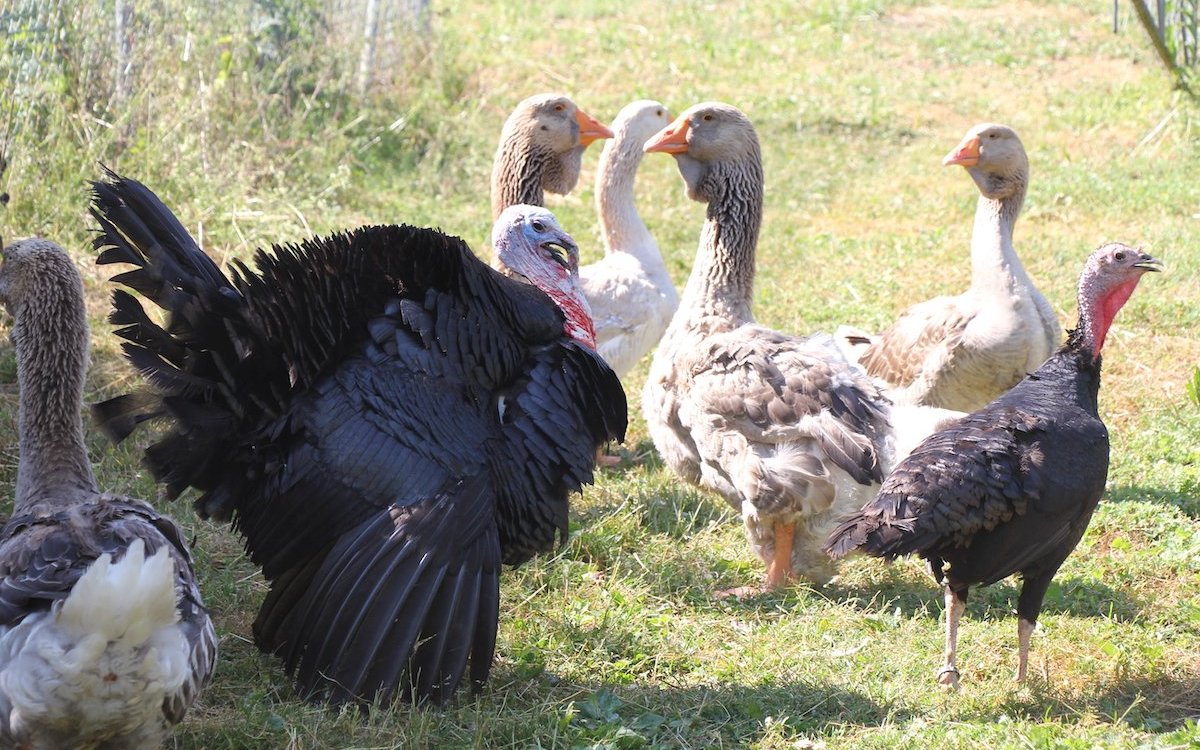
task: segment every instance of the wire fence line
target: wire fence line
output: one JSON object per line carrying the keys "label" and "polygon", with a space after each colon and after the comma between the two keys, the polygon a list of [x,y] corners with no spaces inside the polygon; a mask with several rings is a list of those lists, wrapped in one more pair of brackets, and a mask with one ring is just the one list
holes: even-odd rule
{"label": "wire fence line", "polygon": [[267,102],[274,108],[311,107],[315,100],[358,99],[402,84],[430,51],[431,15],[429,0],[106,0],[0,0],[0,147],[22,129],[37,132],[63,103],[102,123],[133,129],[143,113],[127,111],[132,104],[145,108],[156,95],[191,87],[201,91],[234,86],[248,101]]}

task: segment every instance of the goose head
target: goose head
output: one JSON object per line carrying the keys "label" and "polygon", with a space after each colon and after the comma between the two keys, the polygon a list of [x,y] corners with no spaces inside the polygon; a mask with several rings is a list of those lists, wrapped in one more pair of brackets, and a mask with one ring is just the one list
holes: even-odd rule
{"label": "goose head", "polygon": [[[568,193],[578,181],[583,151],[594,141],[612,137],[612,132],[603,124],[582,110],[566,95],[549,93],[532,96],[519,103],[504,124],[493,168],[492,181],[492,196],[522,194],[525,180],[537,180],[539,188],[560,194]],[[493,206],[497,214],[504,206]]]}
{"label": "goose head", "polygon": [[638,100],[628,104],[619,111],[611,126],[613,138],[605,147],[605,153],[619,146],[628,148],[639,157],[643,150],[643,144],[655,134],[667,127],[671,120],[670,112],[663,103],[653,100]]}
{"label": "goose head", "polygon": [[980,123],[969,129],[958,145],[942,159],[943,166],[958,165],[965,168],[985,197],[995,200],[1004,200],[1024,190],[1028,180],[1029,163],[1023,144],[1013,129],[1004,125],[992,123]]}
{"label": "goose head", "polygon": [[[63,249],[53,242],[40,238],[30,238],[3,247],[0,253],[3,257],[3,262],[0,266],[0,300],[13,319],[20,319],[27,305],[50,305],[61,293],[56,295],[55,291],[64,287],[81,289],[79,275],[72,261]],[[53,315],[54,309],[39,310],[39,314]]]}
{"label": "goose head", "polygon": [[717,102],[706,102],[690,107],[668,126],[645,143],[644,151],[667,153],[675,157],[686,187],[688,197],[699,202],[710,202],[719,186],[712,178],[715,174],[722,174],[726,179],[752,165],[761,180],[761,162],[759,142],[753,126],[745,114],[733,106]]}

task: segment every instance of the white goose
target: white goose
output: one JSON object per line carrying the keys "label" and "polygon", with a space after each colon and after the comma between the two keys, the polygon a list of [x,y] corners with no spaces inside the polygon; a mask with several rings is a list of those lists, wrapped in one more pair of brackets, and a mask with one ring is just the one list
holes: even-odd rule
{"label": "white goose", "polygon": [[20,454],[13,515],[0,532],[0,747],[140,749],[160,746],[172,726],[181,720],[212,672],[218,645],[213,625],[201,601],[188,550],[179,527],[142,501],[98,492],[84,444],[80,407],[89,343],[81,279],[68,255],[56,244],[35,238],[6,247],[0,274],[0,297],[14,319],[12,337],[18,364]]}
{"label": "white goose", "polygon": [[605,247],[605,258],[580,268],[580,281],[594,318],[599,353],[619,377],[623,377],[648,352],[658,343],[678,305],[678,296],[658,247],[638,212],[634,200],[635,175],[644,155],[643,143],[669,123],[669,114],[663,103],[641,99],[623,107],[612,124],[613,138],[606,143],[600,158],[596,179],[596,201]]}
{"label": "white goose", "polygon": [[694,105],[645,145],[646,150],[673,154],[686,184],[688,196],[708,206],[693,269],[677,312],[655,354],[643,395],[643,409],[651,435],[666,464],[684,479],[719,492],[743,516],[748,540],[768,566],[767,586],[779,587],[797,573],[819,583],[828,580],[837,569],[821,548],[830,530],[871,498],[889,467],[921,438],[958,414],[919,407],[894,412],[879,383],[849,363],[829,336],[797,337],[756,325],[751,309],[756,247],[762,214],[763,180],[759,143],[753,125],[741,111],[723,103]]}
{"label": "white goose", "polygon": [[858,361],[871,374],[889,383],[896,403],[923,404],[965,411],[980,409],[1042,364],[1056,350],[1063,331],[1051,306],[1030,280],[1013,246],[1013,229],[1025,198],[1029,172],[1027,155],[1017,133],[1007,126],[985,123],[971,127],[957,147],[942,160],[945,165],[963,165],[980,190],[971,242],[972,281],[963,294],[933,298],[907,309],[889,329],[873,340],[861,351]]}

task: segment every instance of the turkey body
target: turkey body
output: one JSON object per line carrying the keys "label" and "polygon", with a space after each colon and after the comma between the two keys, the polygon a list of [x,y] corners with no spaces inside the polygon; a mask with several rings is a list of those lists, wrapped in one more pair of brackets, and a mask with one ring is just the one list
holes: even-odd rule
{"label": "turkey body", "polygon": [[954,661],[956,629],[971,586],[991,584],[1018,572],[1023,578],[1018,605],[1020,651],[1017,678],[1026,676],[1029,640],[1051,580],[1082,537],[1103,494],[1109,463],[1109,436],[1098,412],[1101,348],[1110,323],[1145,271],[1159,270],[1157,259],[1115,242],[1092,253],[1080,283],[1080,323],[1065,343],[1033,373],[988,405],[925,439],[888,476],[876,497],[832,533],[825,548],[835,558],[856,549],[889,559],[913,553],[925,559],[938,582],[945,582],[948,613],[947,662],[938,675],[942,684],[957,685],[958,673]]}
{"label": "turkey body", "polygon": [[[257,254],[257,273],[239,264],[231,282],[218,270],[153,194],[131,179],[96,184],[94,214],[103,228],[100,263],[127,262],[138,267],[113,279],[138,291],[171,313],[165,330],[151,323],[133,296],[116,292],[113,315],[130,361],[146,375],[153,387],[97,406],[99,421],[118,440],[143,419],[170,415],[174,427],[145,453],[149,468],[175,494],[190,486],[203,492],[195,504],[201,516],[232,520],[271,586],[253,628],[259,647],[280,655],[302,694],[332,702],[403,698],[442,700],[453,692],[467,669],[476,686],[488,677],[496,637],[500,565],[522,563],[567,535],[568,496],[592,480],[595,451],[608,440],[624,436],[626,405],[620,383],[593,351],[568,335],[576,309],[560,308],[544,291],[491,270],[461,241],[432,230],[403,226],[370,227]],[[551,239],[531,250],[551,254],[570,241],[547,211],[519,213],[512,231],[548,232]],[[550,264],[567,280],[565,256]]]}
{"label": "turkey body", "polygon": [[863,515],[881,520],[879,526],[866,534],[863,550],[886,557],[917,553],[929,561],[939,581],[945,576],[951,587],[992,584],[1018,571],[1024,578],[1027,595],[1044,595],[1045,585],[1080,539],[1101,496],[1109,462],[1109,435],[1097,412],[1099,371],[1077,357],[1062,352],[986,407],[963,418],[949,428],[931,435],[897,466]]}

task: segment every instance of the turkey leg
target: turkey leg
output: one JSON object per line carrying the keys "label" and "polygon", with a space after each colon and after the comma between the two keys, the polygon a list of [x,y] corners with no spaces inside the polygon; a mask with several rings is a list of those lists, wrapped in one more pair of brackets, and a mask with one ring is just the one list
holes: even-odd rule
{"label": "turkey leg", "polygon": [[959,620],[965,610],[966,602],[966,596],[957,594],[949,584],[945,586],[945,607],[947,615],[945,663],[937,672],[938,683],[945,689],[958,689],[960,675],[955,663],[956,655],[956,646]]}

